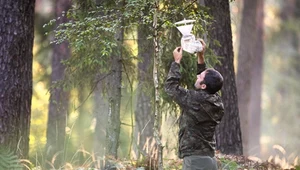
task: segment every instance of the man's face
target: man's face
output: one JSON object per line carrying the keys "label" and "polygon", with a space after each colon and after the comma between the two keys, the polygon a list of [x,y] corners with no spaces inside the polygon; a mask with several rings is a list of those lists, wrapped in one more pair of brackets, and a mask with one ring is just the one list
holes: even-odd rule
{"label": "man's face", "polygon": [[194,86],[195,86],[196,89],[205,89],[206,87],[206,85],[204,84],[201,85],[201,82],[203,82],[205,77],[206,71],[207,70],[204,71],[200,74],[197,75],[197,78]]}

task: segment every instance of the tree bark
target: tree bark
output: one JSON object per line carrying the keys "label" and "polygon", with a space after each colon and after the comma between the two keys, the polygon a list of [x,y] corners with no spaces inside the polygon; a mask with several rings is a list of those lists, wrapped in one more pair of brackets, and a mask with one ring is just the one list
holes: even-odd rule
{"label": "tree bark", "polygon": [[0,15],[2,16],[0,22],[0,100],[0,146],[17,153],[20,158],[28,158],[29,144],[30,119],[31,115],[32,82],[32,60],[33,54],[32,54],[34,34],[34,13],[35,1],[15,0],[0,0]]}
{"label": "tree bark", "polygon": [[117,158],[118,156],[117,152],[119,145],[120,124],[121,124],[120,119],[120,115],[121,93],[121,83],[122,79],[121,72],[122,67],[121,62],[121,57],[116,55],[112,57],[112,74],[110,77],[109,83],[108,83],[110,88],[109,97],[109,106],[108,119],[106,131],[106,156],[109,157]]}
{"label": "tree bark", "polygon": [[[96,124],[94,136],[95,137],[94,144],[94,152],[97,157],[104,158],[105,154],[105,150],[106,142],[105,144],[106,136],[106,129],[108,117],[109,104],[107,100],[101,91],[103,84],[107,81],[103,79],[104,83],[100,82],[98,83],[97,88],[94,92],[94,113],[96,121]],[[103,165],[103,162],[101,162],[101,166]],[[101,169],[104,167],[100,167],[98,167]]]}
{"label": "tree bark", "polygon": [[230,14],[229,7],[229,0],[205,0],[205,6],[209,8],[209,13],[214,19],[214,21],[208,30],[208,36],[212,41],[217,40],[221,46],[214,43],[209,43],[209,48],[213,49],[213,50],[217,56],[221,56],[221,65],[216,66],[215,69],[219,71],[223,75],[224,79],[224,85],[221,91],[222,99],[224,104],[225,110],[225,114],[220,124],[217,128],[216,131],[217,149],[226,154],[234,154],[239,155],[243,154],[242,147],[242,142],[238,106],[236,86],[234,69],[233,62],[233,56],[232,35]]}
{"label": "tree bark", "polygon": [[[108,95],[105,96],[105,88],[109,82],[109,78],[105,78],[107,77],[107,75],[99,73],[98,75],[97,73],[96,79],[97,85],[94,91],[94,118],[96,119],[96,123],[94,135],[94,152],[96,156],[96,157],[105,158],[106,139],[107,133],[106,129],[108,125],[108,117],[110,106],[109,102]],[[107,0],[96,0],[96,6],[100,6],[104,4],[110,2]],[[100,166],[102,166],[97,168],[103,169],[105,167],[103,166],[105,161],[102,159],[100,159]],[[101,16],[103,15],[101,12],[97,15]]]}
{"label": "tree bark", "polygon": [[[119,138],[121,125],[120,116],[121,95],[122,77],[122,49],[120,46],[119,49],[115,49],[115,53],[114,51],[111,58],[111,74],[109,77],[108,88],[109,86],[109,105],[108,120],[106,130],[106,157],[112,157],[116,159],[118,156]],[[116,32],[115,39],[118,40],[122,45],[123,41],[124,33],[124,29],[122,28],[121,27],[117,34]],[[118,51],[119,53],[116,52]]]}
{"label": "tree bark", "polygon": [[[56,88],[51,91],[50,98],[48,117],[47,134],[47,141],[45,150],[46,156],[47,161],[51,161],[55,154],[59,154],[56,159],[54,166],[59,167],[63,164],[64,154],[65,131],[68,111],[69,101],[69,93],[65,91],[61,88]],[[52,63],[51,64],[52,68],[51,79],[51,83],[54,83],[58,81],[63,79],[64,77],[65,66],[60,62],[67,59],[70,57],[70,51],[68,47],[68,42],[64,42],[60,44],[54,44],[53,47]],[[71,4],[69,0],[57,0],[55,3],[55,18],[61,17],[57,21],[56,26],[67,21],[66,17],[61,16],[63,11],[67,11],[70,8]]]}
{"label": "tree bark", "polygon": [[[258,0],[244,0],[244,6],[242,16],[242,20],[240,32],[240,41],[238,57],[237,87],[238,97],[239,110],[241,125],[243,144],[243,153],[248,156],[250,148],[249,145],[250,135],[249,137],[250,127],[250,107],[251,87],[254,76],[253,78],[251,75],[254,65],[254,56],[256,51],[255,46],[257,37],[256,30],[256,15]],[[258,94],[255,92],[256,96]]]}
{"label": "tree bark", "polygon": [[152,154],[146,151],[152,148],[144,148],[144,146],[150,147],[150,143],[153,138],[154,117],[153,112],[153,78],[151,75],[151,71],[153,66],[152,62],[153,54],[153,45],[151,41],[147,39],[147,35],[150,33],[150,29],[146,26],[140,25],[138,29],[138,55],[139,59],[138,68],[138,72],[137,101],[135,115],[135,138],[134,142],[136,141],[137,148],[135,152],[137,156],[137,159],[139,159],[140,152],[144,153],[143,157],[148,155]]}
{"label": "tree bark", "polygon": [[154,4],[155,6],[153,18],[153,28],[154,32],[153,39],[154,49],[155,49],[153,61],[153,78],[155,93],[154,115],[154,136],[156,141],[157,153],[157,166],[158,170],[163,170],[163,148],[161,140],[161,135],[160,130],[162,118],[161,108],[160,104],[159,79],[160,56],[159,55],[160,50],[159,43],[158,26],[158,22],[159,4],[159,0],[155,0]]}
{"label": "tree bark", "polygon": [[249,122],[249,128],[252,132],[249,132],[249,155],[254,155],[260,157],[261,153],[260,139],[261,127],[261,116],[262,86],[263,62],[264,46],[263,42],[264,42],[263,38],[264,32],[264,1],[258,0],[257,4],[256,25],[256,33],[254,36],[256,37],[255,41],[254,50],[253,67],[251,71],[251,86],[249,110],[250,119]]}

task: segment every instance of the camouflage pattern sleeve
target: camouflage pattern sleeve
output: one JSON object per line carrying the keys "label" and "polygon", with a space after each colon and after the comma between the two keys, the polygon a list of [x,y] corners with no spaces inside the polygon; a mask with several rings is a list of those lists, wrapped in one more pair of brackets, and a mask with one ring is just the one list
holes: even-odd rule
{"label": "camouflage pattern sleeve", "polygon": [[180,68],[180,64],[176,63],[177,62],[172,62],[171,67],[168,74],[165,84],[165,90],[168,95],[177,103],[182,106],[185,105],[187,100],[186,99],[188,94],[188,90],[178,85],[181,78]]}

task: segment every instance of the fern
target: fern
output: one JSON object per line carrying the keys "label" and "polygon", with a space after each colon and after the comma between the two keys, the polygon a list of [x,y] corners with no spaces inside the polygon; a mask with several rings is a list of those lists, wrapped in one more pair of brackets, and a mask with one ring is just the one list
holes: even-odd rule
{"label": "fern", "polygon": [[20,165],[18,156],[15,153],[8,150],[0,149],[0,170],[22,170],[22,165]]}

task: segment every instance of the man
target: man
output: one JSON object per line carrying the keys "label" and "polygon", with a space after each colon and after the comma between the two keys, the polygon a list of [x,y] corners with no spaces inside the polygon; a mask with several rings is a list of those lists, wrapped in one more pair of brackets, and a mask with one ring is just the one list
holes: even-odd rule
{"label": "man", "polygon": [[182,47],[177,47],[173,52],[174,62],[172,62],[165,84],[165,90],[170,97],[172,97],[175,102],[178,103],[182,111],[179,120],[179,157],[183,159],[183,170],[217,170],[217,163],[214,157],[215,149],[215,139],[214,134],[216,126],[219,124],[224,114],[224,108],[220,96],[216,93],[222,88],[223,82],[223,77],[219,72],[213,69],[207,69],[204,60],[204,54],[206,46],[205,41],[200,40],[203,46],[203,50],[197,54],[198,58],[197,72],[198,72],[197,78],[195,84],[195,90],[189,90],[178,85],[181,77],[180,71],[180,62],[182,58]]}

